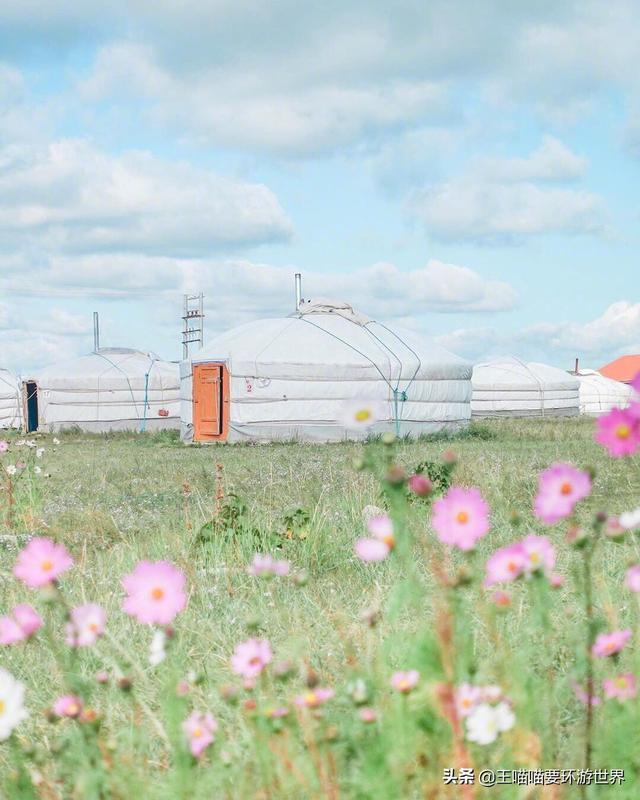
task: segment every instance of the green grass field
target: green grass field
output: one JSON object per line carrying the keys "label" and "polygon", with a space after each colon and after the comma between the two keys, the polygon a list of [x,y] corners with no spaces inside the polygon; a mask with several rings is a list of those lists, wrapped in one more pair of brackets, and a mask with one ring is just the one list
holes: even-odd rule
{"label": "green grass field", "polygon": [[[595,470],[593,494],[579,506],[578,519],[588,524],[596,511],[617,513],[640,506],[640,461],[610,458],[593,440],[593,421],[582,419],[493,421],[474,426],[461,436],[394,444],[184,446],[170,436],[113,436],[61,435],[59,445],[42,435],[44,476],[25,476],[15,483],[13,519],[2,535],[2,614],[19,602],[32,602],[49,620],[50,636],[42,629],[31,641],[0,650],[1,665],[24,683],[30,715],[10,742],[0,742],[2,798],[301,798],[579,797],[584,789],[575,785],[468,787],[444,785],[443,769],[456,766],[457,739],[443,711],[441,686],[449,681],[500,685],[513,704],[517,724],[490,746],[464,745],[475,769],[580,769],[584,764],[586,710],[573,693],[571,681],[584,682],[586,629],[582,552],[565,541],[566,525],[544,526],[531,513],[539,472],[556,460]],[[429,502],[400,500],[409,545],[380,564],[362,564],[354,554],[354,540],[364,534],[363,507],[386,504],[379,479],[389,456],[411,473],[420,462],[439,463],[445,448],[458,454],[455,483],[479,487],[491,508],[492,528],[472,556],[444,549],[429,527]],[[63,642],[64,608],[20,584],[10,573],[19,549],[34,532],[64,543],[76,562],[60,583],[68,605],[96,601],[108,610],[107,635],[72,657]],[[152,631],[123,614],[121,579],[140,559],[171,561],[188,576],[189,608],[177,617],[166,660],[154,669],[147,663]],[[623,786],[586,786],[586,797],[638,798],[640,791],[639,706],[635,699],[622,703],[611,699],[594,709],[592,768],[626,770]],[[557,569],[566,579],[563,588],[551,589],[542,579],[510,585],[511,605],[498,609],[480,582],[488,554],[530,531],[548,535],[556,546]],[[594,627],[638,629],[638,598],[622,586],[626,566],[640,559],[638,539],[600,542],[593,558]],[[286,681],[268,673],[253,691],[243,690],[228,663],[237,643],[253,635],[270,639],[276,662],[291,660],[292,673]],[[210,710],[220,723],[216,741],[197,764],[185,750],[180,725],[191,709]],[[83,689],[85,702],[99,714],[96,724],[49,720],[46,713],[71,676]],[[245,572],[255,552],[277,553],[308,580],[254,578]],[[316,681],[335,689],[335,697],[315,713],[294,708],[290,700]],[[618,672],[638,672],[640,660],[634,640],[616,662],[596,662],[596,683]],[[418,669],[420,684],[409,696],[394,694],[388,683],[394,669]],[[443,587],[442,574],[454,577],[462,568],[474,578],[467,586]],[[353,694],[377,712],[376,723],[362,723]],[[291,709],[283,720],[267,719],[275,705]],[[353,464],[366,452],[373,468],[358,471]],[[105,668],[113,677],[101,686],[92,677]],[[361,615],[377,610],[380,620],[372,628]],[[117,685],[122,674],[132,681],[131,692]],[[191,685],[183,697],[175,692],[181,679]],[[0,514],[8,512],[4,492]]]}

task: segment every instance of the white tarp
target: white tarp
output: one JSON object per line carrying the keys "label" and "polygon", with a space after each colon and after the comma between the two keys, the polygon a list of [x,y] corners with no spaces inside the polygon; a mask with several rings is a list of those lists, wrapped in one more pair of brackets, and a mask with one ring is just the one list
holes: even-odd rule
{"label": "white tarp", "polygon": [[192,440],[192,365],[211,362],[225,362],[230,373],[230,440],[259,439],[339,440],[353,435],[344,426],[342,417],[345,401],[355,399],[378,403],[383,417],[371,431],[395,430],[394,389],[399,397],[398,406],[401,434],[414,435],[447,427],[453,428],[467,423],[470,417],[471,365],[413,332],[390,329],[356,312],[346,304],[322,300],[304,303],[300,313],[285,318],[263,319],[245,324],[221,334],[181,366],[182,434],[186,441]]}
{"label": "white tarp", "polygon": [[20,385],[18,379],[8,371],[4,369],[0,369],[0,429],[15,428],[20,428],[22,421],[21,402]]}
{"label": "white tarp", "polygon": [[125,348],[105,348],[93,353],[48,367],[38,372],[32,379],[37,382],[39,429],[52,431],[75,426],[87,431],[132,430],[148,430],[179,427],[179,364],[160,360],[156,356]]}
{"label": "white tarp", "polygon": [[604,376],[594,370],[581,369],[576,376],[580,383],[579,391],[580,407],[580,413],[598,415],[605,413],[616,407],[625,408],[629,406],[633,395],[631,386]]}
{"label": "white tarp", "polygon": [[577,378],[562,370],[548,365],[534,362],[524,362],[514,357],[507,357],[476,365],[473,371],[473,393],[471,405],[472,415],[480,417],[501,416],[573,416],[579,414],[579,382]]}

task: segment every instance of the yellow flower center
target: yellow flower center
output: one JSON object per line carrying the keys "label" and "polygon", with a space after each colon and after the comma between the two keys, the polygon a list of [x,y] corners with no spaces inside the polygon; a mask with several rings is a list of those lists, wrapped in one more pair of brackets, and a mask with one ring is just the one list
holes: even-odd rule
{"label": "yellow flower center", "polygon": [[389,534],[387,535],[382,537],[382,541],[390,548],[388,549],[393,549],[393,548],[395,544],[395,540],[393,534]]}
{"label": "yellow flower center", "polygon": [[540,559],[540,557],[538,553],[534,551],[529,554],[529,560],[534,563],[538,563]]}
{"label": "yellow flower center", "polygon": [[48,572],[52,570],[53,568],[53,564],[50,560],[46,560],[42,562],[41,567],[44,572]]}
{"label": "yellow flower center", "polygon": [[460,511],[459,511],[456,517],[457,521],[461,524],[465,524],[467,523],[469,519],[469,515],[467,511],[463,510],[462,510]]}
{"label": "yellow flower center", "polygon": [[616,434],[618,438],[623,439],[627,439],[631,433],[631,429],[629,425],[625,424],[620,424],[616,429]]}
{"label": "yellow flower center", "polygon": [[158,601],[164,598],[164,590],[160,587],[156,587],[152,590],[151,595],[152,599]]}
{"label": "yellow flower center", "polygon": [[71,703],[67,708],[67,713],[71,716],[76,716],[79,712],[79,706],[75,703]]}
{"label": "yellow flower center", "polygon": [[617,686],[621,689],[625,689],[627,686],[627,682],[626,678],[621,676],[616,681]]}
{"label": "yellow flower center", "polygon": [[365,422],[370,419],[372,415],[369,409],[359,409],[355,414],[355,420],[358,422]]}
{"label": "yellow flower center", "polygon": [[572,486],[570,482],[566,482],[561,485],[560,490],[561,494],[566,495],[571,494],[572,490]]}
{"label": "yellow flower center", "polygon": [[192,731],[192,735],[194,738],[198,738],[202,736],[203,735],[203,731],[199,726]]}
{"label": "yellow flower center", "polygon": [[95,633],[98,631],[98,627],[97,623],[93,622],[89,624],[88,627],[91,632]]}
{"label": "yellow flower center", "polygon": [[401,692],[405,692],[409,691],[412,687],[410,681],[406,679],[400,679],[402,680],[398,681],[397,687]]}
{"label": "yellow flower center", "polygon": [[510,572],[514,572],[518,571],[518,567],[517,563],[513,561],[508,561],[506,567],[507,565],[507,570]]}
{"label": "yellow flower center", "polygon": [[4,713],[6,709],[6,705],[4,701],[0,699],[0,716]]}
{"label": "yellow flower center", "polygon": [[318,700],[317,696],[315,692],[311,691],[312,692],[307,692],[304,696],[305,704],[308,706],[314,706],[318,704]]}

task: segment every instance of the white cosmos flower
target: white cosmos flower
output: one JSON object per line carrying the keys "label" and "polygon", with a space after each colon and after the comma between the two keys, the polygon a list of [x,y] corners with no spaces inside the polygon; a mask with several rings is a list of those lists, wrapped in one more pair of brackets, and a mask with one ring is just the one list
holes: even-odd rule
{"label": "white cosmos flower", "polygon": [[166,651],[165,647],[166,643],[166,633],[162,630],[157,630],[154,634],[150,647],[149,662],[152,666],[157,666],[166,658]]}
{"label": "white cosmos flower", "polygon": [[34,473],[37,474],[41,474],[42,472],[42,468],[39,466],[35,466],[34,469]]}
{"label": "white cosmos flower", "polygon": [[497,738],[499,734],[512,728],[515,723],[515,717],[509,705],[504,701],[494,706],[484,703],[478,705],[466,719],[467,739],[481,745],[487,745],[493,743]]}
{"label": "white cosmos flower", "polygon": [[16,466],[11,464],[5,467],[6,473],[12,476],[16,474],[17,470]]}
{"label": "white cosmos flower", "polygon": [[38,459],[42,458],[43,455],[45,451],[45,448],[37,448],[36,451],[36,456]]}
{"label": "white cosmos flower", "polygon": [[626,530],[634,530],[640,528],[640,507],[635,509],[635,510],[623,513],[619,516],[619,524]]}
{"label": "white cosmos flower", "polygon": [[58,445],[60,444],[60,440],[54,437],[53,440],[52,439],[54,445]]}
{"label": "white cosmos flower", "polygon": [[344,402],[341,411],[341,420],[343,427],[352,430],[365,430],[375,424],[382,419],[383,415],[381,404],[379,403],[366,400],[350,400]]}
{"label": "white cosmos flower", "polygon": [[24,707],[24,685],[18,681],[8,672],[0,667],[0,741],[8,739],[15,727],[27,717],[28,713]]}

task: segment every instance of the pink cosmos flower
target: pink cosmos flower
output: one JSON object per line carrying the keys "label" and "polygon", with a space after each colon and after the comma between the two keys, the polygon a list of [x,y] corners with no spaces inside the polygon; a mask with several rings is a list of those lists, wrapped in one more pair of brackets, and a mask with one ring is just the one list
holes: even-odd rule
{"label": "pink cosmos flower", "polygon": [[626,571],[625,578],[625,584],[627,588],[634,592],[640,592],[640,564],[635,564]]}
{"label": "pink cosmos flower", "polygon": [[273,656],[269,640],[252,638],[237,645],[231,660],[231,664],[233,672],[249,680],[255,679],[272,659]]}
{"label": "pink cosmos flower", "polygon": [[35,537],[26,545],[20,553],[13,571],[14,575],[32,589],[44,586],[53,582],[63,573],[73,565],[73,560],[63,545],[58,544],[47,538],[41,537]]}
{"label": "pink cosmos flower", "polygon": [[539,479],[539,488],[534,504],[534,511],[537,517],[547,524],[552,524],[571,515],[576,504],[590,494],[592,484],[590,475],[586,472],[577,469],[570,464],[562,463],[555,463],[540,474]]}
{"label": "pink cosmos flower", "polygon": [[8,451],[9,446],[7,441],[5,440],[0,440],[0,453],[4,453]]}
{"label": "pink cosmos flower", "polygon": [[355,548],[356,553],[361,560],[365,562],[372,562],[384,560],[389,555],[395,544],[394,530],[392,520],[386,515],[378,515],[367,518],[367,527],[371,537],[360,538],[356,541]]}
{"label": "pink cosmos flower", "polygon": [[476,705],[483,701],[483,697],[482,688],[465,683],[457,687],[455,693],[455,700],[457,712],[459,717],[465,717],[471,714]]}
{"label": "pink cosmos flower", "polygon": [[37,612],[31,605],[25,604],[21,604],[14,607],[10,614],[0,618],[0,645],[9,645],[29,638],[43,625],[43,620]]}
{"label": "pink cosmos flower", "polygon": [[218,724],[215,718],[209,712],[203,713],[193,711],[183,723],[183,730],[187,738],[191,754],[196,758],[200,758],[204,752],[214,740],[214,736],[218,728]]}
{"label": "pink cosmos flower", "polygon": [[603,684],[604,694],[607,699],[615,698],[621,701],[637,697],[637,683],[635,675],[631,673],[624,673],[612,679],[604,679]]}
{"label": "pink cosmos flower", "polygon": [[507,607],[512,603],[511,595],[507,592],[500,590],[495,590],[491,595],[491,600],[496,606],[501,607]]}
{"label": "pink cosmos flower", "polygon": [[390,681],[392,688],[401,693],[407,694],[413,690],[418,684],[420,676],[418,670],[410,670],[408,671],[398,671],[393,674]]}
{"label": "pink cosmos flower", "polygon": [[106,612],[102,607],[96,604],[91,603],[76,607],[71,611],[70,620],[66,627],[66,640],[68,645],[74,647],[81,647],[93,645],[104,632],[106,621]]}
{"label": "pink cosmos flower", "polygon": [[613,408],[608,414],[598,417],[595,438],[597,442],[607,449],[610,455],[614,457],[621,457],[634,454],[640,446],[640,419],[634,408],[625,409]]}
{"label": "pink cosmos flower", "polygon": [[477,541],[486,535],[490,527],[488,518],[489,508],[478,489],[474,488],[467,489],[453,485],[448,491],[445,496],[436,500],[433,506],[432,524],[442,542],[459,548],[464,551],[473,549]]}
{"label": "pink cosmos flower", "polygon": [[362,722],[369,724],[376,722],[377,718],[377,713],[374,708],[368,707],[364,707],[359,709],[359,717]]}
{"label": "pink cosmos flower", "polygon": [[592,648],[592,655],[599,657],[606,657],[615,655],[620,652],[631,636],[631,630],[624,629],[598,635]]}
{"label": "pink cosmos flower", "polygon": [[525,569],[527,573],[542,571],[549,573],[555,565],[555,551],[553,546],[548,538],[544,536],[528,535],[520,543],[526,560]]}
{"label": "pink cosmos flower", "polygon": [[573,680],[572,687],[575,695],[579,701],[585,705],[589,704],[593,707],[601,706],[601,699],[597,695],[593,695],[589,698],[588,694],[582,686]]}
{"label": "pink cosmos flower", "polygon": [[329,688],[317,687],[306,692],[305,694],[295,697],[294,702],[298,707],[316,708],[323,704],[330,699],[334,697],[335,693],[333,689]]}
{"label": "pink cosmos flower", "polygon": [[376,562],[384,560],[390,553],[389,547],[383,542],[376,539],[364,537],[357,540],[355,544],[355,551],[358,558],[365,562]]}
{"label": "pink cosmos flower", "polygon": [[286,576],[290,570],[290,563],[285,560],[277,560],[268,554],[263,554],[255,553],[252,564],[248,568],[248,573],[256,577]]}
{"label": "pink cosmos flower", "polygon": [[420,497],[425,497],[432,493],[433,485],[429,478],[424,475],[419,473],[415,473],[408,479],[408,487],[411,492]]}
{"label": "pink cosmos flower", "polygon": [[289,715],[289,709],[284,706],[279,706],[281,707],[271,708],[266,712],[265,716],[270,719],[281,719]]}
{"label": "pink cosmos flower", "polygon": [[630,384],[635,391],[636,393],[640,394],[640,371],[639,371],[632,380]]}
{"label": "pink cosmos flower", "polygon": [[552,588],[559,589],[564,585],[565,581],[564,576],[558,573],[552,573],[549,577],[549,582]]}
{"label": "pink cosmos flower", "polygon": [[185,579],[184,574],[167,561],[152,562],[143,561],[138,563],[133,572],[123,577],[122,584],[128,595],[123,602],[122,609],[128,614],[136,618],[140,623],[147,624],[169,625],[186,606],[186,595],[184,591]]}
{"label": "pink cosmos flower", "polygon": [[53,713],[59,717],[65,717],[76,718],[81,714],[83,707],[83,702],[81,698],[73,695],[64,695],[57,699],[53,707]]}
{"label": "pink cosmos flower", "polygon": [[490,556],[486,564],[486,575],[484,583],[484,587],[490,587],[497,583],[510,582],[518,578],[525,570],[528,564],[528,559],[521,542],[517,542],[499,549]]}

